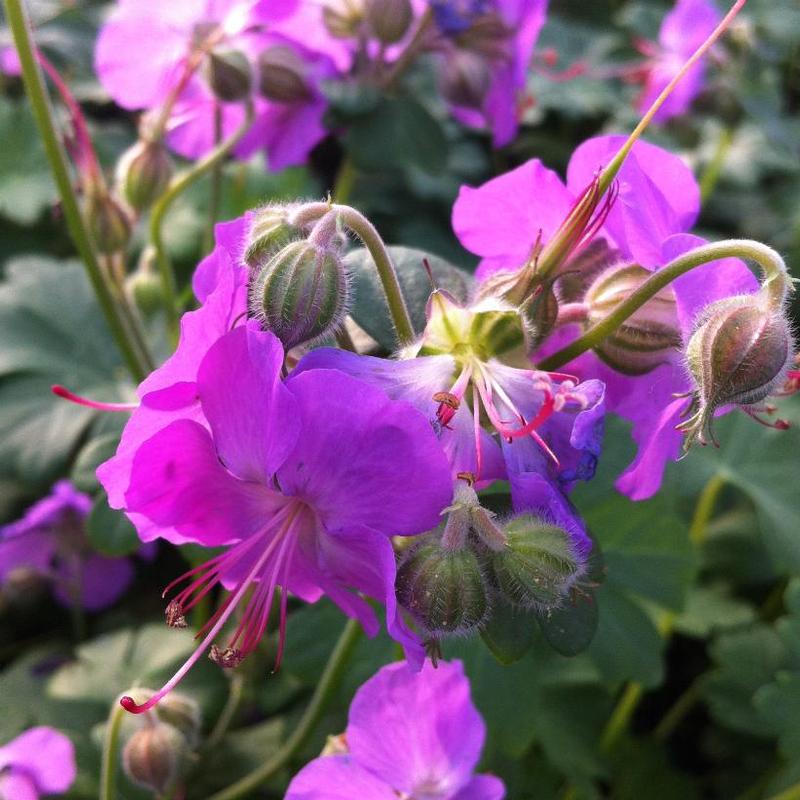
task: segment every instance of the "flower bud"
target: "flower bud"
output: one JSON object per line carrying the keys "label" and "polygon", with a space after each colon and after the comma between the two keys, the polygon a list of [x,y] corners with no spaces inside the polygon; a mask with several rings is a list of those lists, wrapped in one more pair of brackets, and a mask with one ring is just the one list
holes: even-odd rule
{"label": "flower bud", "polygon": [[490,64],[482,55],[465,50],[454,49],[443,62],[440,81],[440,91],[445,99],[457,106],[480,109],[490,88],[492,76]]}
{"label": "flower bud", "polygon": [[196,745],[201,727],[201,715],[198,703],[190,697],[173,691],[167,694],[156,707],[156,713],[161,720],[179,731],[190,745]]}
{"label": "flower bud", "polygon": [[467,548],[455,550],[444,547],[436,538],[427,538],[409,551],[398,568],[396,583],[398,601],[425,631],[436,637],[470,634],[485,621],[489,609],[483,574],[475,553]]}
{"label": "flower bud", "polygon": [[258,63],[259,83],[258,87],[261,95],[270,100],[283,103],[301,102],[308,99],[311,93],[305,77],[305,65],[301,58],[291,47],[284,45],[275,45],[263,51],[259,56]]}
{"label": "flower bud", "polygon": [[787,370],[792,361],[793,343],[789,322],[781,309],[774,309],[764,294],[730,297],[713,303],[702,312],[687,346],[686,355],[687,366],[695,384],[691,405],[687,413],[692,416],[678,427],[688,434],[687,446],[696,438],[704,445],[709,441],[716,443],[711,428],[714,412],[724,405],[748,406],[759,403],[781,387]]}
{"label": "flower bud", "polygon": [[205,62],[205,75],[207,82],[215,96],[223,102],[239,102],[248,97],[252,87],[252,69],[250,63],[245,54],[240,51],[231,49],[224,50],[219,49],[210,51]]}
{"label": "flower bud", "polygon": [[374,36],[383,44],[394,44],[401,40],[409,30],[413,17],[413,10],[410,0],[366,0],[365,13],[370,29]]}
{"label": "flower bud", "polygon": [[327,0],[323,7],[323,22],[328,32],[332,37],[341,39],[356,38],[364,18],[364,0]]}
{"label": "flower bud", "polygon": [[578,551],[572,538],[568,532],[529,514],[523,514],[512,519],[504,525],[506,543],[502,549],[490,551],[490,561],[493,574],[499,589],[512,605],[539,611],[546,611],[558,607],[569,591],[585,570],[585,557]]}
{"label": "flower bud", "polygon": [[87,196],[85,211],[89,229],[98,252],[104,255],[108,255],[120,252],[126,248],[131,236],[132,226],[130,218],[123,206],[105,190],[91,191]]}
{"label": "flower bud", "polygon": [[347,277],[338,249],[320,246],[308,241],[296,241],[285,246],[269,259],[254,279],[249,292],[252,317],[261,321],[265,329],[274,332],[288,350],[299,344],[318,340],[335,331],[343,322],[347,313],[348,290]]}
{"label": "flower bud", "polygon": [[117,166],[117,186],[122,197],[135,212],[143,212],[167,189],[173,173],[173,165],[172,160],[162,142],[140,140],[123,154]]}
{"label": "flower bud", "polygon": [[[616,370],[627,375],[644,375],[669,360],[683,344],[674,293],[671,287],[665,287],[637,310],[595,348],[595,352],[603,361]],[[590,286],[584,298],[584,303],[587,309],[587,323],[590,327],[607,317],[613,310],[653,274],[637,264],[616,264],[600,274]]]}
{"label": "flower bud", "polygon": [[160,277],[152,271],[138,269],[126,278],[125,285],[126,291],[142,314],[147,318],[152,316],[164,306],[163,286]]}
{"label": "flower bud", "polygon": [[186,750],[186,741],[180,731],[167,724],[149,721],[132,735],[123,749],[122,759],[124,772],[130,780],[139,786],[162,795],[171,786],[178,776]]}
{"label": "flower bud", "polygon": [[532,349],[545,339],[554,328],[558,319],[559,311],[559,303],[553,285],[553,281],[549,281],[536,287],[521,309],[522,314],[525,320],[529,339],[529,347]]}
{"label": "flower bud", "polygon": [[302,237],[302,230],[289,222],[290,213],[294,210],[295,206],[285,205],[268,205],[257,210],[253,216],[247,235],[243,260],[250,268],[257,269],[261,267],[281,248],[290,242]]}

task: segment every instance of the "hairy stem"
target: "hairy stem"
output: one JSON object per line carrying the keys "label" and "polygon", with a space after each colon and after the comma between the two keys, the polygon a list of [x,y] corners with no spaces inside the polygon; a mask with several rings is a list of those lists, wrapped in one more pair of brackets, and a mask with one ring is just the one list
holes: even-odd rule
{"label": "hairy stem", "polygon": [[173,178],[164,194],[157,200],[152,209],[149,230],[150,239],[156,255],[156,262],[160,273],[170,331],[175,338],[178,332],[179,308],[174,270],[164,247],[163,228],[165,217],[174,201],[193,184],[226,158],[251,126],[254,115],[253,104],[248,102],[244,123],[229,137],[222,142],[202,159]]}
{"label": "hairy stem", "polygon": [[313,733],[336,691],[359,638],[361,630],[359,622],[350,619],[345,626],[322,674],[312,697],[298,725],[282,747],[262,765],[231,785],[211,796],[208,800],[233,800],[243,797],[267,780],[288,763]]}
{"label": "hairy stem", "polygon": [[146,366],[140,358],[99,264],[91,238],[82,215],[69,172],[66,155],[56,130],[52,114],[52,109],[32,43],[29,25],[21,0],[4,0],[7,22],[12,32],[21,64],[23,81],[59,194],[64,215],[71,238],[83,262],[88,277],[110,330],[132,376],[138,382],[146,376]]}
{"label": "hairy stem", "polygon": [[759,242],[751,240],[727,240],[697,247],[678,257],[654,273],[621,303],[606,317],[573,342],[542,361],[538,366],[544,370],[553,370],[563,366],[578,356],[598,345],[659,292],[677,278],[697,267],[723,258],[736,257],[752,260],[758,264],[764,275],[761,291],[765,292],[770,302],[782,305],[791,287],[791,281],[782,258],[775,250]]}

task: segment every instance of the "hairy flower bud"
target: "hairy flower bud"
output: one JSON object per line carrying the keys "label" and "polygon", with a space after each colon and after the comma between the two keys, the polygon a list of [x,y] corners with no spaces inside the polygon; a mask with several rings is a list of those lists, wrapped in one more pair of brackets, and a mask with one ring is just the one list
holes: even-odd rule
{"label": "hairy flower bud", "polygon": [[302,236],[302,230],[289,222],[290,215],[296,206],[286,205],[268,205],[257,210],[253,216],[247,235],[243,259],[247,265],[253,269],[259,269],[281,248],[291,241],[296,240]]}
{"label": "hairy flower bud", "polygon": [[377,39],[384,44],[393,44],[401,40],[407,32],[413,19],[413,10],[410,0],[366,0],[365,11],[370,30]]}
{"label": "hairy flower bud", "polygon": [[[665,287],[638,309],[611,334],[595,347],[595,352],[603,361],[616,370],[626,375],[641,375],[649,372],[670,359],[682,344],[681,332],[674,293],[670,287]],[[590,286],[584,298],[587,314],[587,323],[590,327],[607,317],[614,309],[651,276],[651,272],[636,264],[616,264],[600,274]]]}
{"label": "hairy flower bud", "polygon": [[489,609],[483,574],[475,553],[467,548],[453,550],[444,546],[436,538],[432,537],[423,541],[409,551],[398,568],[396,583],[398,601],[413,617],[422,628],[436,638],[455,635],[466,635],[477,629],[485,620]]}
{"label": "hairy flower bud", "polygon": [[138,269],[126,278],[125,288],[137,307],[145,317],[150,317],[163,307],[164,302],[163,285],[160,277],[151,270]]}
{"label": "hairy flower bud", "polygon": [[209,86],[216,97],[223,102],[239,102],[247,98],[251,90],[253,81],[251,64],[245,54],[240,51],[229,49],[225,50],[215,49],[209,53],[205,62],[205,76]]}
{"label": "hairy flower bud", "polygon": [[163,698],[156,708],[156,713],[161,720],[179,731],[190,745],[196,745],[201,727],[201,715],[198,703],[192,698],[177,692],[172,692]]}
{"label": "hairy flower bud", "polygon": [[793,341],[789,323],[783,311],[772,307],[767,296],[758,294],[731,297],[713,303],[700,314],[686,349],[687,366],[695,384],[691,405],[687,413],[692,416],[678,427],[688,434],[687,446],[697,439],[702,444],[715,441],[711,428],[714,412],[721,407],[728,405],[747,407],[761,402],[781,387],[787,370],[792,363]]}
{"label": "hairy flower bud", "polygon": [[573,539],[568,532],[554,525],[549,524],[530,514],[523,514],[508,521],[504,527],[506,542],[504,548],[490,552],[490,561],[493,574],[499,589],[512,605],[544,612],[559,607],[570,589],[586,570],[585,556],[577,550]]}
{"label": "hairy flower bud", "polygon": [[364,0],[327,0],[323,6],[323,22],[328,32],[332,37],[342,39],[355,38],[364,19]]}
{"label": "hairy flower bud", "polygon": [[261,322],[266,330],[271,330],[282,342],[287,350],[299,344],[318,340],[334,332],[344,321],[347,312],[348,296],[347,277],[339,251],[333,247],[323,247],[309,241],[297,241],[286,245],[272,256],[253,278],[249,292],[251,316]]}
{"label": "hairy flower bud", "polygon": [[85,211],[87,223],[98,252],[105,255],[113,254],[122,251],[127,247],[132,231],[132,224],[129,215],[120,203],[105,190],[92,191],[87,195]]}
{"label": "hairy flower bud", "polygon": [[488,60],[480,54],[465,50],[453,49],[443,63],[440,79],[440,90],[444,98],[455,105],[470,108],[481,108],[491,85],[492,73],[491,66]]}
{"label": "hairy flower bud", "polygon": [[186,753],[186,741],[181,733],[170,725],[155,722],[149,721],[131,736],[123,749],[123,768],[128,778],[137,785],[162,795],[172,784],[178,776],[182,761]]}
{"label": "hairy flower bud", "polygon": [[139,140],[121,156],[117,166],[117,183],[121,196],[134,211],[141,212],[147,209],[167,189],[173,173],[173,163],[162,141],[149,141]]}
{"label": "hairy flower bud", "polygon": [[267,99],[283,103],[301,102],[308,99],[311,93],[305,77],[305,66],[300,56],[290,47],[286,45],[275,45],[266,49],[259,55],[258,64],[259,81],[258,86],[260,94]]}

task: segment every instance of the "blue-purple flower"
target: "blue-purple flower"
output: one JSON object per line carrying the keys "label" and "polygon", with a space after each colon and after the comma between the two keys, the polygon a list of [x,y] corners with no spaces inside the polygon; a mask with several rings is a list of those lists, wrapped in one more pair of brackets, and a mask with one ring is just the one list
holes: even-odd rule
{"label": "blue-purple flower", "polygon": [[427,663],[419,674],[403,663],[395,663],[384,667],[358,690],[350,708],[348,725],[337,753],[320,757],[305,766],[292,781],[285,800],[391,800],[417,798],[427,800],[502,800],[506,791],[500,778],[485,774],[474,774],[485,739],[485,724],[470,698],[470,689],[461,662],[439,662],[438,669]]}
{"label": "blue-purple flower", "polygon": [[84,524],[92,504],[90,497],[76,490],[70,482],[63,480],[54,485],[49,495],[29,508],[21,519],[0,528],[0,587],[8,586],[32,573],[51,582],[54,595],[58,602],[64,605],[77,605],[92,611],[100,610],[114,603],[127,589],[133,579],[133,567],[128,559],[108,557],[93,552],[87,539]]}

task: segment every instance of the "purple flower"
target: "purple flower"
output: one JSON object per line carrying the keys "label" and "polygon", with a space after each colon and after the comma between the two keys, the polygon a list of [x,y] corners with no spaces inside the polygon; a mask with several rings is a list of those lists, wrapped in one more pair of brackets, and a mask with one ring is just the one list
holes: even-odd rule
{"label": "purple flower", "polygon": [[475,57],[463,62],[464,73],[456,80],[479,84],[479,100],[466,104],[458,101],[457,95],[453,97],[453,114],[461,123],[474,127],[490,127],[496,148],[508,144],[515,136],[519,125],[521,101],[526,84],[527,73],[535,45],[546,18],[548,0],[432,0],[431,4],[437,28],[451,47],[444,46],[444,75],[462,58],[458,51],[470,50]]}
{"label": "purple flower", "polygon": [[19,77],[22,72],[18,54],[15,47],[11,46],[0,47],[0,72],[6,75],[14,77]]}
{"label": "purple flower", "polygon": [[[237,156],[248,157],[258,150],[265,150],[271,170],[303,162],[309,151],[326,133],[321,121],[326,107],[318,82],[335,74],[336,68],[330,55],[314,48],[316,37],[298,39],[282,31],[282,23],[290,32],[298,23],[287,19],[295,10],[297,0],[177,0],[166,4],[150,0],[121,0],[99,34],[94,65],[103,85],[120,106],[130,109],[149,109],[156,112],[178,92],[169,116],[167,139],[175,151],[189,158],[201,157],[214,146],[215,114],[219,109],[223,137],[230,135],[242,124],[245,116],[244,103],[218,101],[201,73],[203,60],[213,48],[238,50],[249,59],[256,117],[253,125],[236,149]],[[257,65],[261,53],[275,49],[295,55],[303,88],[297,98],[284,100],[268,99],[258,93]]]}
{"label": "purple flower", "polygon": [[[481,306],[463,308],[442,292],[435,292],[429,302],[428,323],[420,343],[398,360],[386,360],[323,347],[308,353],[296,368],[297,374],[308,369],[336,369],[383,388],[391,397],[409,401],[433,423],[450,464],[452,476],[483,486],[496,479],[510,479],[515,510],[536,512],[574,532],[583,547],[590,548],[583,526],[563,494],[576,480],[592,478],[601,447],[604,409],[604,387],[595,379],[580,384],[569,376],[510,366],[480,349],[491,351],[493,333],[505,345],[520,332],[518,314]],[[474,351],[464,346],[475,329],[486,333]],[[482,426],[485,417],[497,439]]]}
{"label": "purple flower", "polygon": [[[500,271],[513,271],[528,259],[539,237],[544,245],[555,233],[582,190],[594,180],[599,170],[611,161],[626,137],[606,136],[588,140],[577,148],[568,165],[566,187],[557,174],[534,160],[477,188],[462,187],[453,211],[453,228],[464,246],[482,257],[477,273],[480,281]],[[618,174],[618,195],[595,239],[604,243],[606,263],[633,262],[653,271],[704,240],[687,234],[699,213],[699,189],[692,174],[679,158],[655,146],[639,141]],[[588,352],[563,368],[583,380],[598,379],[606,384],[606,408],[633,422],[632,434],[640,448],[637,457],[617,483],[619,489],[634,499],[644,499],[658,490],[666,461],[677,457],[682,436],[673,429],[687,401],[673,396],[690,388],[678,351],[672,359],[645,375],[632,377],[617,372]],[[686,340],[698,311],[710,302],[731,295],[755,291],[759,283],[745,265],[737,259],[724,259],[692,271],[672,284],[680,327]],[[559,327],[536,356],[540,359],[577,337],[579,330],[575,324]]]}
{"label": "purple flower", "polygon": [[70,788],[76,777],[76,769],[74,748],[70,740],[63,734],[51,728],[42,726],[29,729],[0,748],[0,799],[5,800],[37,800],[41,795],[62,794]]}
{"label": "purple flower", "polygon": [[[645,85],[638,103],[639,110],[644,113],[680,70],[685,62],[708,37],[721,20],[721,16],[712,0],[678,0],[674,8],[663,20],[656,43],[646,42],[640,44],[641,49],[651,59],[645,70]],[[675,116],[685,113],[704,87],[705,66],[702,60],[691,68],[658,111],[653,119],[663,122]]]}
{"label": "purple flower", "polygon": [[0,528],[0,585],[9,585],[20,576],[31,572],[52,581],[53,591],[58,602],[67,606],[77,604],[91,611],[97,611],[114,603],[127,589],[133,579],[133,568],[128,559],[107,557],[92,552],[85,535],[84,522],[93,504],[88,496],[79,492],[67,480],[54,484],[50,495],[31,506],[21,519]]}
{"label": "purple flower", "polygon": [[[254,590],[239,624],[225,648],[212,650],[212,657],[225,666],[237,663],[257,646],[264,633],[275,590],[281,586],[280,643],[284,639],[287,591],[313,603],[324,593],[374,635],[378,625],[372,610],[356,591],[385,602],[388,629],[419,663],[423,652],[398,615],[394,593],[395,562],[391,536],[417,534],[434,527],[453,493],[446,462],[428,422],[408,404],[391,401],[383,392],[335,371],[310,370],[281,381],[284,352],[277,339],[251,322],[219,338],[201,359],[194,386],[199,411],[193,418],[178,418],[141,443],[130,459],[130,479],[112,469],[100,468],[100,479],[147,538],[154,535],[153,525],[166,536],[227,550],[168,586],[185,585],[167,608],[168,622],[184,626],[183,615],[219,582],[231,591],[226,601],[202,630],[203,643],[167,685],[141,708],[129,703],[131,711],[148,709],[172,688],[213,641],[251,586]],[[163,401],[183,402],[185,387],[179,383],[164,391]]]}
{"label": "purple flower", "polygon": [[350,708],[348,724],[344,737],[346,752],[317,758],[301,770],[291,782],[286,795],[287,800],[394,800],[400,797],[424,798],[428,800],[502,800],[506,791],[500,779],[490,775],[473,775],[485,741],[485,726],[470,697],[470,689],[460,661],[440,662],[437,669],[427,663],[421,673],[415,673],[404,663],[395,663],[384,667],[358,690]]}

